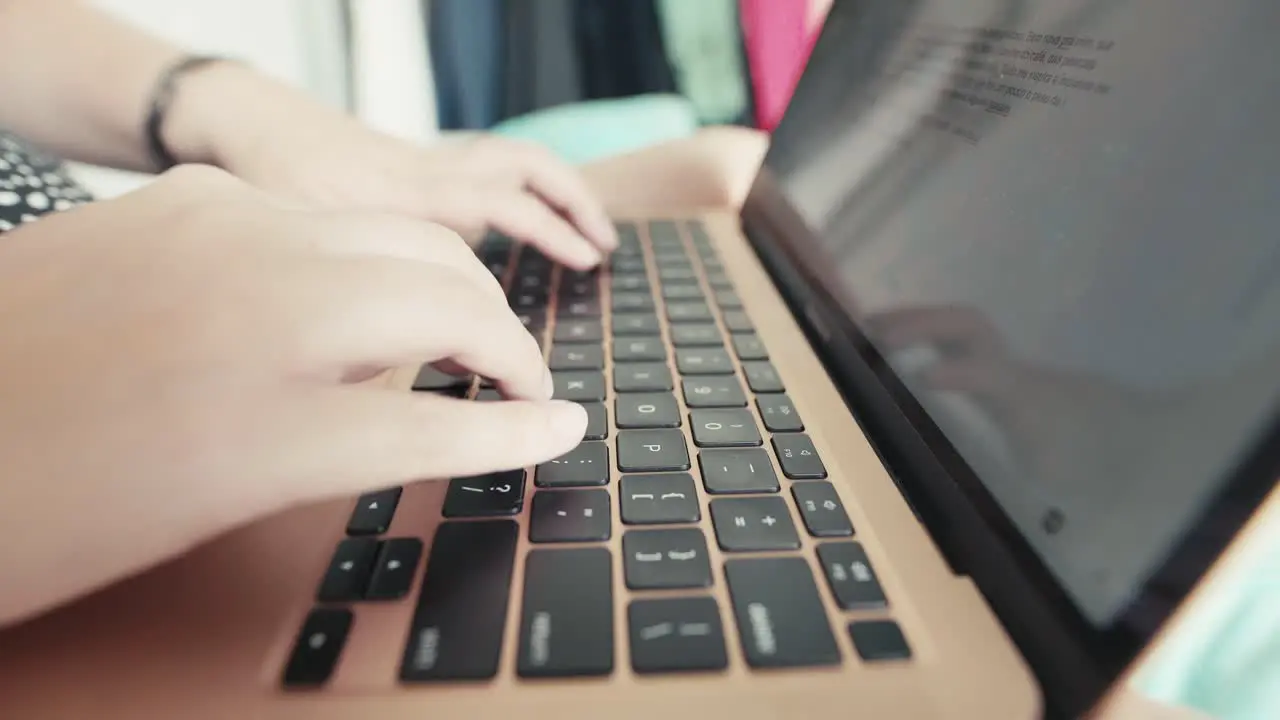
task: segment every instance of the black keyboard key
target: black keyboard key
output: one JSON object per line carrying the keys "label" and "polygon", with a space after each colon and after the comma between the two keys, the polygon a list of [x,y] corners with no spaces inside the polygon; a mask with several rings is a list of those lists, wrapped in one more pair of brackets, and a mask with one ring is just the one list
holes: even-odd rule
{"label": "black keyboard key", "polygon": [[731,358],[724,349],[710,348],[682,348],[676,350],[677,371],[683,375],[730,375],[734,373],[734,368]]}
{"label": "black keyboard key", "polygon": [[592,319],[580,319],[578,320],[562,320],[557,322],[554,333],[554,342],[572,342],[595,343],[603,340],[603,329],[600,321]]}
{"label": "black keyboard key", "polygon": [[643,275],[646,269],[646,265],[642,256],[626,255],[614,255],[611,259],[611,268],[613,272],[620,275],[625,274],[632,274]]}
{"label": "black keyboard key", "polygon": [[860,657],[865,661],[874,662],[910,659],[911,650],[899,626],[891,620],[875,620],[873,621],[855,621],[848,624],[848,633]]}
{"label": "black keyboard key", "polygon": [[723,348],[723,340],[719,328],[713,323],[684,323],[671,326],[671,337],[673,345],[679,348],[688,347],[710,347]]}
{"label": "black keyboard key", "polygon": [[611,535],[611,505],[608,491],[601,489],[585,490],[541,491],[534,493],[530,515],[529,540],[534,543],[579,542],[607,541]]}
{"label": "black keyboard key", "polygon": [[557,343],[551,348],[548,365],[552,371],[567,370],[599,370],[604,368],[604,355],[603,348],[597,344],[573,343]]}
{"label": "black keyboard key", "polygon": [[736,354],[741,361],[768,360],[768,354],[762,341],[754,333],[734,334],[732,340]]}
{"label": "black keyboard key", "polygon": [[745,409],[703,409],[690,412],[690,424],[695,445],[705,448],[728,447],[750,447],[762,445],[762,441],[753,415]]}
{"label": "black keyboard key", "polygon": [[818,545],[817,553],[833,595],[838,605],[844,610],[884,608],[887,604],[887,599],[861,544],[856,542],[840,542]]}
{"label": "black keyboard key", "polygon": [[400,672],[401,682],[419,682],[461,679],[489,679],[497,674],[519,532],[517,524],[510,520],[486,520],[473,522],[446,522],[439,526],[433,538]]}
{"label": "black keyboard key", "polygon": [[525,471],[520,469],[478,476],[454,478],[449,483],[442,509],[443,516],[447,518],[500,517],[516,515],[522,509],[525,490]]}
{"label": "black keyboard key", "polygon": [[638,337],[616,338],[613,345],[613,358],[615,362],[633,362],[666,361],[666,349],[659,337],[652,336],[650,337]]}
{"label": "black keyboard key", "polygon": [[614,293],[612,300],[612,307],[615,313],[653,313],[655,306],[653,298],[648,293]]}
{"label": "black keyboard key", "polygon": [[619,469],[624,472],[641,472],[684,471],[690,469],[690,461],[683,434],[678,430],[631,430],[618,432],[617,447]]}
{"label": "black keyboard key", "polygon": [[630,363],[614,365],[614,390],[620,393],[664,391],[672,390],[672,379],[668,366],[664,363]]}
{"label": "black keyboard key", "polygon": [[439,370],[429,365],[422,365],[412,384],[412,390],[416,392],[448,392],[457,391],[470,386],[473,377],[469,375],[452,375]]}
{"label": "black keyboard key", "polygon": [[743,307],[740,299],[735,291],[731,290],[718,290],[715,295],[717,305],[723,310],[729,310],[740,309]]}
{"label": "black keyboard key", "polygon": [[682,385],[686,405],[691,408],[745,407],[747,403],[739,381],[733,376],[704,376],[684,379]]}
{"label": "black keyboard key", "polygon": [[680,426],[681,422],[679,408],[673,395],[668,393],[630,393],[619,395],[615,400],[615,417],[618,429],[674,428]]}
{"label": "black keyboard key", "polygon": [[744,375],[746,376],[748,386],[754,393],[779,393],[784,392],[785,388],[779,375],[771,363],[764,361],[742,362]]}
{"label": "black keyboard key", "polygon": [[599,298],[563,298],[557,308],[557,314],[559,318],[573,319],[596,318],[600,317],[601,313]]}
{"label": "black keyboard key", "polygon": [[348,636],[354,619],[351,610],[332,608],[317,608],[308,614],[296,639],[282,678],[282,684],[288,689],[307,689],[321,687],[331,678]]}
{"label": "black keyboard key", "polygon": [[671,473],[673,474],[626,475],[622,477],[619,491],[621,518],[623,523],[635,525],[644,524],[669,524],[697,522],[701,517],[700,508],[692,477],[686,473]]}
{"label": "black keyboard key", "polygon": [[364,597],[381,544],[375,538],[347,538],[338,543],[315,597],[321,602],[349,602],[359,600]]}
{"label": "black keyboard key", "polygon": [[772,436],[772,442],[784,475],[793,480],[808,479],[822,479],[827,477],[827,472],[810,438],[802,434],[781,434]]}
{"label": "black keyboard key", "polygon": [[741,333],[754,332],[755,328],[749,317],[742,310],[726,310],[723,314],[724,323],[731,333]]}
{"label": "black keyboard key", "polygon": [[643,337],[660,335],[660,324],[656,315],[648,314],[629,313],[613,316],[612,331],[615,338],[639,336]]}
{"label": "black keyboard key", "polygon": [[724,569],[743,650],[749,666],[757,668],[819,666],[839,664],[840,653],[808,563],[801,557],[734,559],[725,562]]}
{"label": "black keyboard key", "polygon": [[675,302],[666,304],[666,316],[671,323],[706,322],[711,321],[713,317],[709,308],[704,302]]}
{"label": "black keyboard key", "polygon": [[766,429],[771,432],[799,432],[804,430],[804,425],[797,411],[786,394],[763,394],[756,398],[757,406]]}
{"label": "black keyboard key", "polygon": [[409,593],[423,549],[421,540],[414,538],[393,538],[384,542],[366,593],[366,600],[393,600],[401,598]]}
{"label": "black keyboard key", "polygon": [[516,313],[518,318],[524,326],[531,334],[538,335],[542,334],[546,326],[546,311],[543,309],[533,309],[531,310],[523,310]]}
{"label": "black keyboard key", "polygon": [[704,487],[708,493],[713,495],[736,494],[775,493],[780,490],[780,484],[767,452],[762,449],[742,450],[712,450],[699,452],[699,464],[702,471]]}
{"label": "black keyboard key", "polygon": [[594,275],[590,277],[571,279],[562,278],[559,293],[559,297],[562,303],[568,303],[582,301],[595,301],[598,315],[600,290],[598,277]]}
{"label": "black keyboard key", "polygon": [[504,399],[499,391],[491,387],[489,388],[483,388],[479,390],[475,397],[475,401],[480,402],[494,402],[503,401]]}
{"label": "black keyboard key", "polygon": [[655,251],[655,263],[659,269],[659,276],[661,277],[662,271],[669,268],[679,268],[683,270],[692,270],[692,265],[687,255],[683,250],[676,248],[666,248]]}
{"label": "black keyboard key", "polygon": [[669,220],[652,220],[649,224],[649,231],[651,240],[655,245],[668,244],[679,244],[681,241],[678,227],[675,221]]}
{"label": "black keyboard key", "polygon": [[606,548],[581,548],[577,549],[540,549],[529,552],[526,559],[517,663],[517,674],[522,677],[604,676],[612,672],[614,663],[614,611],[611,555]]}
{"label": "black keyboard key", "polygon": [[510,305],[516,313],[531,311],[545,311],[549,299],[545,289],[521,289],[511,294]]}
{"label": "black keyboard key", "polygon": [[627,587],[634,590],[653,589],[703,588],[712,585],[711,568],[706,543],[701,530],[694,528],[678,528],[680,529],[632,530],[623,535],[624,573]]}
{"label": "black keyboard key", "polygon": [[562,456],[538,465],[535,476],[535,484],[539,487],[581,487],[606,485],[609,481],[609,459],[608,444],[600,442],[584,442]]}
{"label": "black keyboard key", "polygon": [[663,284],[690,283],[695,285],[698,281],[697,273],[689,266],[669,265],[658,268],[658,276]]}
{"label": "black keyboard key", "polygon": [[587,371],[563,371],[552,373],[554,386],[554,398],[579,402],[596,402],[604,400],[606,396],[603,373]]}
{"label": "black keyboard key", "polygon": [[607,412],[605,406],[602,402],[595,402],[582,404],[587,413],[588,419],[587,427],[584,436],[584,440],[605,440],[608,436],[608,425]]}
{"label": "black keyboard key", "polygon": [[716,290],[733,290],[733,285],[726,273],[722,271],[712,271],[708,270],[707,279],[712,288]]}
{"label": "black keyboard key", "polygon": [[695,300],[702,301],[705,299],[700,286],[693,284],[677,284],[663,286],[662,295],[665,301],[680,301]]}
{"label": "black keyboard key", "polygon": [[649,294],[651,290],[648,280],[643,274],[632,274],[630,275],[617,275],[612,278],[611,286],[613,294],[635,292]]}
{"label": "black keyboard key", "polygon": [[800,548],[800,542],[786,504],[781,497],[720,498],[710,501],[710,511],[718,542],[722,550],[733,552],[792,550]]}
{"label": "black keyboard key", "polygon": [[840,537],[853,535],[853,526],[833,485],[827,482],[799,482],[792,484],[792,494],[807,530],[812,537]]}
{"label": "black keyboard key", "polygon": [[401,488],[391,488],[359,496],[346,528],[347,534],[352,536],[371,535],[378,535],[386,532],[390,526],[401,495]]}
{"label": "black keyboard key", "polygon": [[615,229],[618,235],[620,249],[629,245],[639,247],[639,229],[635,222],[621,220],[615,222]]}
{"label": "black keyboard key", "polygon": [[706,230],[704,223],[700,220],[691,220],[686,222],[684,226],[696,246],[703,247],[711,247],[711,240]]}
{"label": "black keyboard key", "polygon": [[669,598],[633,601],[628,608],[628,621],[632,669],[639,674],[721,670],[727,667],[727,652],[719,610],[715,600],[709,597]]}

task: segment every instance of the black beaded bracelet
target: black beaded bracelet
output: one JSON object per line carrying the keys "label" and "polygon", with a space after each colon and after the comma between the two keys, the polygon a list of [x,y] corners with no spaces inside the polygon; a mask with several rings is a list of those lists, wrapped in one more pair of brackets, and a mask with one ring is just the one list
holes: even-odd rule
{"label": "black beaded bracelet", "polygon": [[201,55],[188,55],[180,59],[165,69],[155,84],[145,125],[145,137],[153,164],[159,173],[178,165],[180,161],[168,148],[162,137],[162,132],[164,121],[176,94],[178,80],[187,73],[209,64],[226,60],[222,57]]}

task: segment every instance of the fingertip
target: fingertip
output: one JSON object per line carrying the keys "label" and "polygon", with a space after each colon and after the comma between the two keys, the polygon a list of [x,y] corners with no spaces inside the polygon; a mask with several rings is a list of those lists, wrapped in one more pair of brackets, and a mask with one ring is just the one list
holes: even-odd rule
{"label": "fingertip", "polygon": [[578,403],[567,401],[553,401],[548,404],[548,411],[550,415],[550,425],[557,438],[563,438],[567,441],[571,439],[575,442],[580,441],[584,437],[588,420],[585,409]]}

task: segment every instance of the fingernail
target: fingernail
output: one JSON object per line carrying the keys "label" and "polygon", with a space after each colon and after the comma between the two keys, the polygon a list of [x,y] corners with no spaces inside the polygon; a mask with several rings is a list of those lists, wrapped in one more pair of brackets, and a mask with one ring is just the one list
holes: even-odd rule
{"label": "fingernail", "polygon": [[587,422],[587,417],[585,409],[577,403],[569,401],[553,401],[550,408],[551,418],[551,425],[556,432],[581,438],[585,433]]}

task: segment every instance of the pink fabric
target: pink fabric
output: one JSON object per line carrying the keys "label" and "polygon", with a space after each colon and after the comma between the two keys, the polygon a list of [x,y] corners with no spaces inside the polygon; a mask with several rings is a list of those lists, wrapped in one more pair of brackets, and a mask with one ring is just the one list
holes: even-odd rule
{"label": "pink fabric", "polygon": [[796,83],[803,69],[822,23],[811,21],[811,0],[739,0],[740,15],[755,103],[757,128],[772,132],[782,118]]}

